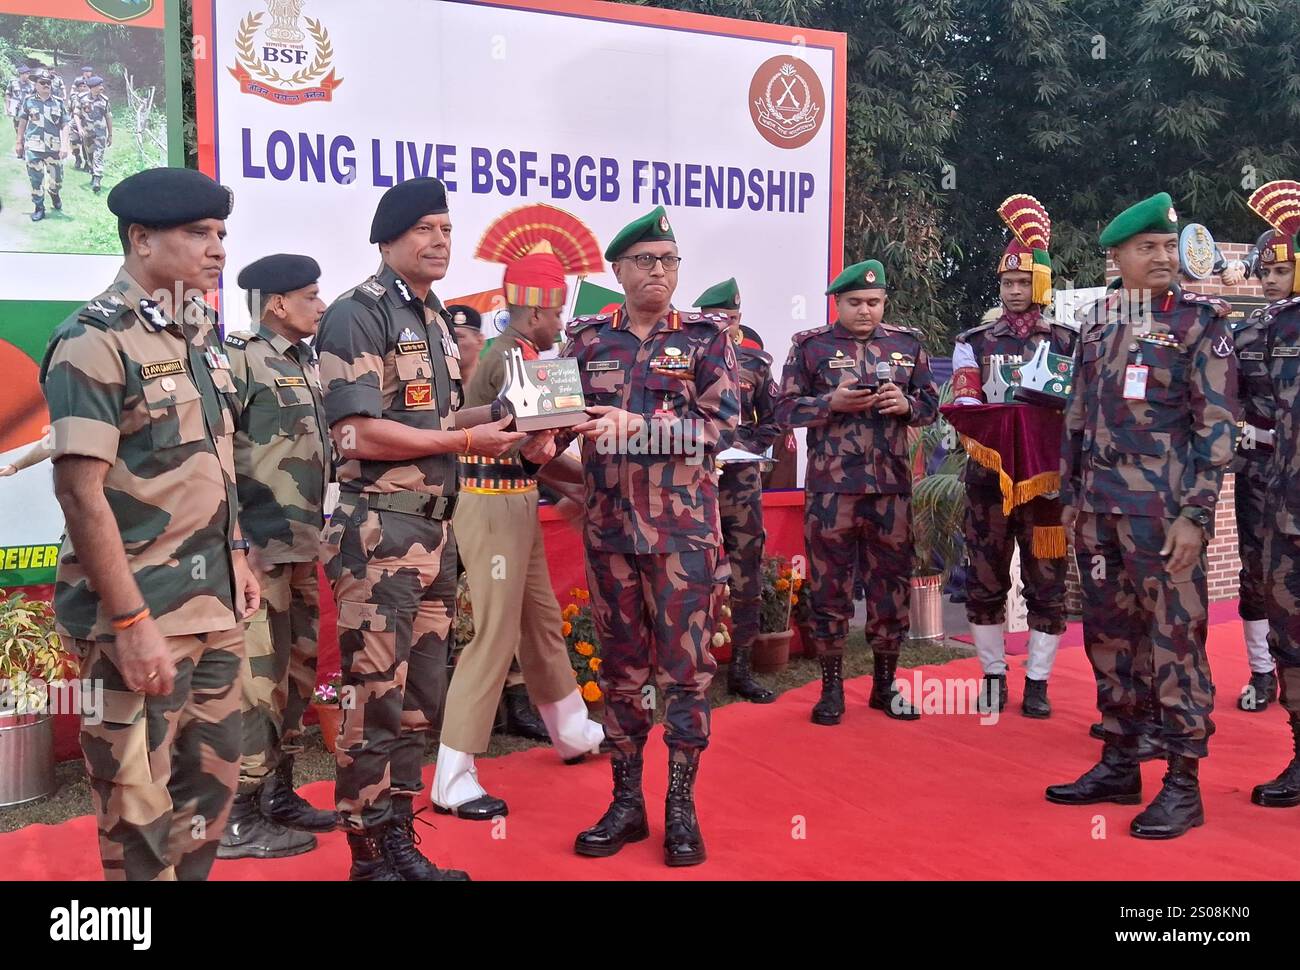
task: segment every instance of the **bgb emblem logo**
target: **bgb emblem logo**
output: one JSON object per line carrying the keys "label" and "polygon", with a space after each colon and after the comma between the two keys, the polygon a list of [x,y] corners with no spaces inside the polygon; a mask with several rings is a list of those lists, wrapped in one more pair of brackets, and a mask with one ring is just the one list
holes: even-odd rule
{"label": "bgb emblem logo", "polygon": [[237,64],[229,69],[240,85],[241,92],[255,95],[276,103],[288,105],[332,101],[332,91],[342,83],[332,68],[334,53],[328,32],[320,21],[301,17],[306,0],[265,0],[271,23],[264,25],[266,14],[250,13],[241,20],[235,39]]}
{"label": "bgb emblem logo", "polygon": [[824,120],[825,93],[819,78],[807,63],[784,55],[772,58],[759,67],[752,80],[749,91],[751,117],[761,135],[770,143],[780,148],[793,149],[801,147],[814,139]]}

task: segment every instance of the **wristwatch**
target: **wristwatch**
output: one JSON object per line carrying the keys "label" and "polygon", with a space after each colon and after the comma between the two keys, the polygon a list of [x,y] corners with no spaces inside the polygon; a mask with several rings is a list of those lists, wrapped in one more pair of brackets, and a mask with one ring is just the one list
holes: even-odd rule
{"label": "wristwatch", "polygon": [[241,539],[234,539],[230,541],[230,549],[233,551],[241,551],[247,553],[250,548],[250,544],[248,540],[240,538]]}
{"label": "wristwatch", "polygon": [[1213,519],[1213,515],[1210,510],[1199,506],[1186,506],[1181,509],[1180,516],[1189,519],[1204,529],[1210,525]]}

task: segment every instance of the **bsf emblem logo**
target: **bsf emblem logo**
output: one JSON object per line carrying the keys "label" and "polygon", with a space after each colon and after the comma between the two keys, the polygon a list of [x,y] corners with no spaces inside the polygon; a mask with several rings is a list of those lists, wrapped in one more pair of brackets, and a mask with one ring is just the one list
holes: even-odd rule
{"label": "bsf emblem logo", "polygon": [[805,62],[786,56],[779,56],[770,59],[760,66],[752,79],[749,91],[751,117],[759,133],[770,143],[780,148],[795,149],[806,145],[816,136],[824,121],[826,100],[823,86],[815,71]]}
{"label": "bsf emblem logo", "polygon": [[275,103],[289,105],[331,101],[333,90],[343,83],[332,68],[334,53],[328,32],[320,21],[301,17],[306,0],[265,0],[270,23],[264,24],[266,14],[250,13],[241,20],[235,39],[237,62],[229,70],[239,83],[241,92],[258,96]]}

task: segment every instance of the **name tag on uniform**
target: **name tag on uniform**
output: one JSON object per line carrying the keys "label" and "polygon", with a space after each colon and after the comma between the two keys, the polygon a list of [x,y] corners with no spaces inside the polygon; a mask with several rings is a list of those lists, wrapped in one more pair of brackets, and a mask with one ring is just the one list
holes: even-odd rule
{"label": "name tag on uniform", "polygon": [[589,372],[595,372],[612,371],[621,369],[621,362],[617,360],[598,360],[596,361],[588,361],[585,369]]}
{"label": "name tag on uniform", "polygon": [[398,354],[407,355],[419,354],[424,356],[428,351],[428,346],[426,342],[417,340],[418,341],[400,341],[397,345],[397,350]]}
{"label": "name tag on uniform", "polygon": [[141,377],[146,380],[169,375],[183,374],[187,371],[182,360],[177,359],[169,361],[157,362],[142,365],[141,372]]}
{"label": "name tag on uniform", "polygon": [[433,391],[431,382],[427,381],[409,382],[405,387],[405,405],[408,409],[431,406],[433,402]]}
{"label": "name tag on uniform", "polygon": [[1147,365],[1130,364],[1126,366],[1123,395],[1125,400],[1145,400],[1149,370]]}
{"label": "name tag on uniform", "polygon": [[832,369],[841,369],[856,367],[856,360],[851,358],[837,358],[829,361],[829,367]]}
{"label": "name tag on uniform", "polygon": [[1293,347],[1274,347],[1272,351],[1272,356],[1276,358],[1279,357],[1291,357],[1300,356],[1300,347],[1291,346]]}
{"label": "name tag on uniform", "polygon": [[1250,352],[1248,351],[1239,353],[1238,356],[1240,360],[1253,361],[1264,361],[1264,354],[1261,352]]}
{"label": "name tag on uniform", "polygon": [[306,380],[301,377],[276,377],[275,382],[276,386],[283,387],[303,387],[307,386]]}

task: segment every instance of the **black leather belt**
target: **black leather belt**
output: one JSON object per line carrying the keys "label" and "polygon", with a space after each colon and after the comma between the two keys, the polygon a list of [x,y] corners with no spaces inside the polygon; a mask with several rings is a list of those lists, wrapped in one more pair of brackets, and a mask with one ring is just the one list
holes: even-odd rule
{"label": "black leather belt", "polygon": [[422,492],[404,491],[392,493],[364,493],[360,496],[371,510],[395,512],[417,516],[428,519],[443,521],[452,518],[457,502],[457,496],[438,496]]}

